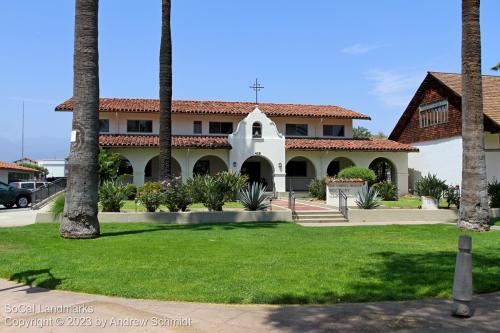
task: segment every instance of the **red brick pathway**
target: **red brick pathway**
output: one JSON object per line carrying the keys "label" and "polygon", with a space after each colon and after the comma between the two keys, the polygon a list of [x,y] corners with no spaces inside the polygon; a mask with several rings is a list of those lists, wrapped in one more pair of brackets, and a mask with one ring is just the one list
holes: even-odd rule
{"label": "red brick pathway", "polygon": [[[327,208],[317,206],[310,204],[305,203],[296,201],[295,208],[296,212],[307,211],[325,211],[332,210]],[[280,199],[272,199],[272,204],[282,208],[288,208],[288,201]]]}

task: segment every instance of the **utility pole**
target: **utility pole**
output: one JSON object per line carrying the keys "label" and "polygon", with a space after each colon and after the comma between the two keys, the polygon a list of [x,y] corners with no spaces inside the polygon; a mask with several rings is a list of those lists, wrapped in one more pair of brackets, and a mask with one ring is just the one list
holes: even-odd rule
{"label": "utility pole", "polygon": [[24,158],[24,125],[25,113],[24,100],[22,103],[22,148],[21,159]]}

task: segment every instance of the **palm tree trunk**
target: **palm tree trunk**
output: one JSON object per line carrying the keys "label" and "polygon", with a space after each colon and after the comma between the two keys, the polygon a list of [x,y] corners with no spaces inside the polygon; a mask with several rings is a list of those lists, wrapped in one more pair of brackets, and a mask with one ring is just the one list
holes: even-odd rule
{"label": "palm tree trunk", "polygon": [[68,164],[68,179],[66,197],[63,218],[60,228],[61,236],[67,238],[93,238],[99,236],[100,230],[98,218],[98,154],[99,114],[98,110],[99,98],[98,43],[98,0],[76,0],[74,51],[74,75],[73,98],[74,107],[73,114],[71,146]]}
{"label": "palm tree trunk", "polygon": [[486,169],[484,145],[483,101],[482,90],[481,59],[480,20],[480,0],[462,0],[462,127],[463,149],[462,184],[460,211],[460,218],[457,227],[478,231],[484,231],[489,229],[489,216]]}
{"label": "palm tree trunk", "polygon": [[171,176],[171,116],[172,94],[172,54],[171,31],[170,24],[171,0],[162,0],[162,25],[161,38],[160,55],[159,59],[160,63],[160,78],[159,76],[160,86],[159,92],[160,100],[160,136],[159,140],[160,152],[159,158],[160,170],[160,181],[168,180]]}

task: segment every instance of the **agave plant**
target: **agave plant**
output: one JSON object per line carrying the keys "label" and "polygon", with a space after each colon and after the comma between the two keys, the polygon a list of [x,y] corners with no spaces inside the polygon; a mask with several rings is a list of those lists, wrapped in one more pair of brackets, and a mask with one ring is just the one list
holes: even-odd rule
{"label": "agave plant", "polygon": [[245,188],[241,192],[241,196],[240,201],[246,209],[250,211],[265,210],[270,207],[267,198],[266,194],[265,196],[266,186],[261,183],[252,183]]}
{"label": "agave plant", "polygon": [[379,193],[377,189],[373,187],[369,187],[366,185],[364,185],[361,190],[358,194],[358,198],[355,202],[359,208],[364,209],[374,209],[380,206],[379,203]]}

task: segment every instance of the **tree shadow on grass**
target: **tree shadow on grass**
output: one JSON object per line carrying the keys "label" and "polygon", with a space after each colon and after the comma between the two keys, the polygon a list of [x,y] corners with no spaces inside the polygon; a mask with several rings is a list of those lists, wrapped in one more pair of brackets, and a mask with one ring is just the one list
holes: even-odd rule
{"label": "tree shadow on grass", "polygon": [[[31,287],[22,291],[29,293],[35,293],[44,292],[48,289],[54,289],[61,284],[64,279],[61,279],[54,276],[50,269],[41,269],[37,270],[28,270],[12,274],[10,277],[10,280],[25,284]],[[32,287],[34,286],[39,288]]]}
{"label": "tree shadow on grass", "polygon": [[[423,299],[437,297],[448,297],[451,293],[456,253],[443,251],[414,254],[407,254],[392,252],[380,252],[372,254],[373,260],[357,274],[358,278],[349,282],[342,293],[326,290],[315,293],[296,294],[290,293],[272,297],[269,303],[280,304],[292,304],[385,301]],[[449,316],[450,307],[443,305],[444,300],[427,300],[407,306],[414,306],[413,312],[399,303],[353,304],[340,304],[335,306],[290,307],[278,308],[270,313],[267,319],[274,326],[282,330],[319,332],[328,331],[383,331],[413,329],[424,329],[428,331],[452,331],[460,328],[460,322]],[[495,253],[494,249],[483,249],[482,253],[473,253],[473,276],[475,293],[493,292],[500,290],[500,255]],[[495,308],[500,312],[500,295],[496,295],[496,301],[482,308],[483,313],[491,313]],[[492,323],[485,323],[479,331],[494,332],[496,328]],[[352,307],[360,309],[353,312]]]}
{"label": "tree shadow on grass", "polygon": [[224,223],[202,224],[187,224],[183,225],[163,224],[154,225],[154,227],[142,229],[128,230],[112,232],[105,232],[101,233],[101,237],[110,237],[155,232],[162,232],[160,231],[168,232],[184,230],[195,231],[203,231],[219,229],[220,230],[228,230],[251,229],[276,228],[278,225],[287,222],[255,222],[247,223],[241,222],[243,223]]}

